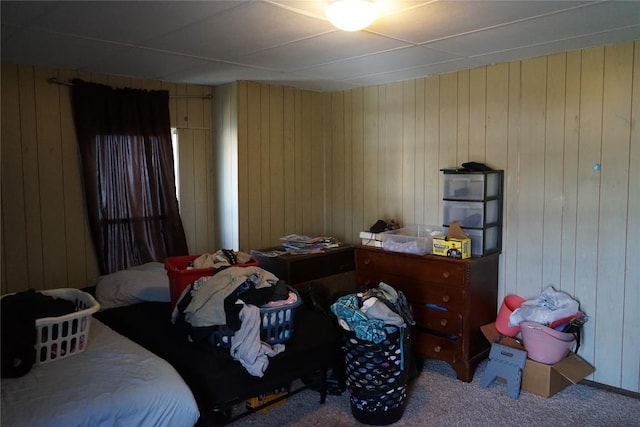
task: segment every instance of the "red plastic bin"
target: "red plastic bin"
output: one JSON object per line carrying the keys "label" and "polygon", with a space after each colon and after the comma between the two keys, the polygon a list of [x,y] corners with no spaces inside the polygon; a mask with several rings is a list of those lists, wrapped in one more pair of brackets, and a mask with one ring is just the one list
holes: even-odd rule
{"label": "red plastic bin", "polygon": [[[212,276],[220,269],[212,268],[187,269],[190,263],[202,255],[191,255],[187,256],[169,257],[165,259],[165,268],[169,277],[171,306],[173,310],[185,288],[194,281],[204,276]],[[233,266],[239,267],[258,266],[259,264],[258,260],[253,257],[251,257],[249,262],[242,264],[237,264]]]}

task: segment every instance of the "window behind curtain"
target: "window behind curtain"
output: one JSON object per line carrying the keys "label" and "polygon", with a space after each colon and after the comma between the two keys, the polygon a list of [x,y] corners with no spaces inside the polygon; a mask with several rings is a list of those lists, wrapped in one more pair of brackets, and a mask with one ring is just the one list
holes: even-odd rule
{"label": "window behind curtain", "polygon": [[92,236],[101,272],[105,274],[151,261],[163,262],[166,257],[188,254],[185,236],[179,213],[175,184],[174,161],[169,117],[168,92],[131,89],[117,89],[75,79],[72,88],[72,104],[74,119],[82,161],[86,199]]}

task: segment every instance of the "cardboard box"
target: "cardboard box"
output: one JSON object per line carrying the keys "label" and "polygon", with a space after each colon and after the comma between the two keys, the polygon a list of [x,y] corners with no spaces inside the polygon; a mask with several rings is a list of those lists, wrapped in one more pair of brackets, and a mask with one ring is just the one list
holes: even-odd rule
{"label": "cardboard box", "polygon": [[449,225],[446,236],[434,236],[432,242],[432,254],[434,255],[450,257],[451,258],[464,259],[470,258],[472,253],[471,244],[471,240],[467,234],[461,228],[458,221],[454,221]]}
{"label": "cardboard box", "polygon": [[[594,372],[595,368],[582,358],[571,351],[568,356],[559,362],[553,365],[548,365],[528,359],[527,360],[522,375],[522,389],[544,397],[550,397],[572,384],[576,384],[590,374]],[[503,336],[495,329],[495,322],[481,327],[482,332],[490,343],[497,343],[521,350],[525,350],[523,346],[515,339]]]}
{"label": "cardboard box", "polygon": [[281,391],[261,396],[251,398],[245,401],[245,404],[248,409],[254,409],[267,404],[270,402],[275,402],[271,404],[266,406],[258,411],[260,413],[265,413],[272,409],[273,409],[286,403],[287,402],[288,390],[281,390]]}
{"label": "cardboard box", "polygon": [[432,251],[433,255],[443,256],[461,259],[466,259],[471,257],[471,239],[467,238],[463,239],[451,238],[446,238],[445,236],[433,237],[433,247]]}

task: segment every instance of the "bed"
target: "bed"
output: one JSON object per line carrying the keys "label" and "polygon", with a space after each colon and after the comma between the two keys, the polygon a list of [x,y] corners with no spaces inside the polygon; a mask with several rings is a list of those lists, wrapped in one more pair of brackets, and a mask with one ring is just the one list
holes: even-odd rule
{"label": "bed", "polygon": [[93,319],[90,326],[88,344],[86,350],[70,357],[33,367],[27,374],[19,378],[2,379],[1,390],[1,424],[14,427],[59,426],[123,426],[146,425],[173,427],[178,426],[193,426],[199,418],[199,411],[193,394],[178,373],[166,361],[109,328],[100,321]]}
{"label": "bed", "polygon": [[[332,320],[323,312],[303,304],[296,309],[293,336],[285,344],[285,351],[269,359],[269,365],[262,377],[253,376],[225,350],[208,345],[189,342],[185,330],[172,322],[169,283],[163,263],[151,263],[100,277],[95,285],[84,290],[94,294],[103,309],[93,315],[90,344],[84,353],[35,368],[23,378],[2,383],[2,421],[10,425],[102,425],[207,426],[228,424],[252,411],[231,411],[245,400],[288,387],[294,380],[303,379],[303,386],[289,392],[293,394],[310,387],[320,392],[319,402],[323,403],[327,393],[327,372],[342,363],[341,336]],[[161,378],[154,378],[152,374],[156,370],[163,373]],[[40,381],[47,387],[36,389]],[[38,406],[52,396],[47,405]],[[93,409],[82,410],[85,405]]]}

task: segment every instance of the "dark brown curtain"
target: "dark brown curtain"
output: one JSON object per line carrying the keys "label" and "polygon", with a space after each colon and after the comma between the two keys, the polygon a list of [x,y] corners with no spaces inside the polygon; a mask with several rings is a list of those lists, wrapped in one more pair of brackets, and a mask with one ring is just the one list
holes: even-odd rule
{"label": "dark brown curtain", "polygon": [[92,236],[101,272],[105,274],[151,261],[163,262],[166,257],[188,254],[185,235],[178,208],[175,188],[173,154],[170,131],[168,91],[149,91],[134,89],[117,89],[76,79],[72,87],[72,109],[82,161],[86,199]]}

